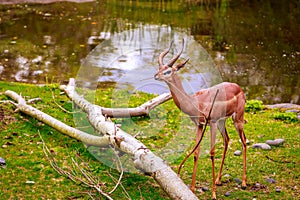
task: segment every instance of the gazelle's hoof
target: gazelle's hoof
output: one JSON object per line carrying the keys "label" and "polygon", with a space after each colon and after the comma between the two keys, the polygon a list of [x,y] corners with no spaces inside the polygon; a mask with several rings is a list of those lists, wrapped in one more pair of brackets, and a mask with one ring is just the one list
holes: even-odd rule
{"label": "gazelle's hoof", "polygon": [[245,181],[243,184],[242,182],[242,187],[240,187],[244,190],[245,190],[247,186]]}
{"label": "gazelle's hoof", "polygon": [[194,187],[190,187],[190,189],[194,194],[195,192],[195,185]]}
{"label": "gazelle's hoof", "polygon": [[217,193],[213,192],[212,197],[213,200],[216,200],[217,199],[216,194]]}
{"label": "gazelle's hoof", "polygon": [[218,186],[221,186],[222,185],[221,178],[219,177],[215,180],[215,184]]}
{"label": "gazelle's hoof", "polygon": [[215,184],[218,186],[222,186],[222,182],[219,181],[218,183],[216,180]]}
{"label": "gazelle's hoof", "polygon": [[212,197],[213,200],[217,200],[217,198],[216,197]]}

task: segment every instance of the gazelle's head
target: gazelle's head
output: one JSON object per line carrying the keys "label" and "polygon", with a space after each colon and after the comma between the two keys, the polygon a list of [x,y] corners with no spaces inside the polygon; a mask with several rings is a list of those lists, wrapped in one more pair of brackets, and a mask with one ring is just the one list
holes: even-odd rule
{"label": "gazelle's head", "polygon": [[168,63],[167,65],[163,64],[163,58],[167,55],[171,48],[173,42],[171,42],[170,47],[166,50],[161,53],[158,59],[159,67],[158,71],[154,76],[155,80],[165,81],[167,82],[171,81],[173,75],[180,69],[185,66],[189,59],[188,59],[181,63],[175,66],[173,66],[174,64],[178,59],[182,53],[184,46],[184,40],[183,40],[181,49],[178,53],[178,54],[173,57]]}

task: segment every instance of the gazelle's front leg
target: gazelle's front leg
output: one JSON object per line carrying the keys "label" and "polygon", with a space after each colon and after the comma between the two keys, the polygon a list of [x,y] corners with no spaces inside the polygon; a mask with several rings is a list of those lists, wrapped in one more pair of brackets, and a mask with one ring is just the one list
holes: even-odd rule
{"label": "gazelle's front leg", "polygon": [[211,143],[211,148],[210,152],[212,164],[212,182],[213,180],[212,187],[212,199],[216,199],[216,191],[215,174],[215,166],[214,161],[215,151],[216,135],[217,124],[213,122],[211,122],[210,125]]}
{"label": "gazelle's front leg", "polygon": [[235,122],[236,129],[238,130],[240,138],[242,142],[243,156],[243,170],[242,185],[242,189],[246,189],[247,186],[246,181],[246,150],[247,152],[246,147],[247,149],[246,143],[246,139],[243,129],[243,123],[237,123]]}
{"label": "gazelle's front leg", "polygon": [[215,185],[221,185],[222,170],[223,168],[224,162],[226,155],[228,147],[229,139],[229,138],[225,125],[226,120],[222,120],[224,119],[218,121],[218,128],[221,133],[221,134],[223,138],[224,149],[222,157],[222,159],[218,175],[215,183],[217,184]]}
{"label": "gazelle's front leg", "polygon": [[195,190],[196,180],[196,176],[198,163],[200,148],[200,144],[202,140],[203,136],[203,135],[202,131],[203,127],[202,125],[197,125],[196,138],[196,146],[199,142],[199,145],[195,151],[194,154],[194,165],[192,177],[191,188],[190,188],[193,193]]}
{"label": "gazelle's front leg", "polygon": [[[242,189],[246,189],[247,186],[246,181],[246,148],[247,148],[246,143],[246,137],[244,131],[244,112],[240,112],[236,114],[237,115],[233,118],[234,120],[234,124],[238,132],[242,143],[243,155],[243,170],[242,185]],[[243,108],[244,110],[244,107]]]}

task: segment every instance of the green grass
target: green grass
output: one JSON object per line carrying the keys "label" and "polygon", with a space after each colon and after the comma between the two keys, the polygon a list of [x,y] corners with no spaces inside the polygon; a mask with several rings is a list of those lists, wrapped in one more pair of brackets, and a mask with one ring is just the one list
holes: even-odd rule
{"label": "green grass", "polygon": [[[71,164],[69,156],[76,153],[91,166],[92,171],[101,179],[104,191],[110,191],[115,184],[111,177],[118,178],[119,172],[106,166],[97,160],[85,147],[82,143],[66,136],[28,116],[14,111],[14,107],[10,104],[0,103],[0,156],[7,160],[7,169],[0,168],[0,199],[65,199],[70,198],[89,199],[87,193],[90,189],[75,183],[57,173],[50,165],[43,152],[41,140],[38,133],[40,132],[45,142],[55,157],[64,166]],[[300,172],[299,168],[300,148],[300,121],[289,121],[279,120],[273,116],[281,116],[284,111],[276,110],[262,110],[255,113],[245,113],[245,133],[251,143],[248,147],[247,158],[247,190],[242,190],[239,184],[235,182],[235,178],[241,179],[242,173],[242,157],[233,156],[233,152],[241,149],[238,136],[232,124],[231,119],[227,120],[227,125],[230,138],[230,145],[225,162],[223,174],[230,174],[222,179],[223,185],[217,188],[218,199],[300,199]],[[171,100],[156,108],[151,112],[150,117],[140,117],[129,119],[116,119],[115,122],[122,125],[122,129],[133,134],[138,134],[137,138],[147,145],[152,150],[169,161],[172,168],[176,171],[180,162],[184,156],[183,151],[192,147],[195,132],[194,127],[187,116],[179,112]],[[61,94],[56,85],[37,86],[22,84],[0,82],[0,92],[10,89],[22,94],[26,99],[41,97],[43,101],[35,103],[33,106],[74,127],[73,114],[64,112],[54,103],[53,94],[56,102],[67,110],[72,111],[72,104],[66,96]],[[164,193],[153,179],[139,174],[126,172],[122,180],[122,184],[132,199],[168,199]],[[115,91],[111,89],[102,89],[96,92],[96,103],[107,107],[114,106],[136,106],[153,97],[153,95],[138,93],[130,94],[125,91]],[[204,186],[210,189],[206,192],[195,192],[200,199],[211,199],[211,162],[207,153],[209,141],[208,129],[202,144],[200,162],[197,177],[197,184],[199,188]],[[285,143],[268,151],[253,149],[251,144],[277,138],[285,138]],[[190,185],[193,161],[192,156],[186,163],[181,173],[182,177],[186,184]],[[223,149],[222,141],[219,136],[216,148],[216,169],[218,169]],[[126,199],[125,193],[120,186],[111,196],[115,199]],[[174,144],[169,148],[175,148],[175,152],[165,154],[160,150],[165,148],[166,144]],[[266,178],[276,179],[276,183],[267,183]],[[9,100],[5,95],[0,95],[0,101]],[[224,196],[227,191],[232,192],[228,198]],[[34,184],[29,184],[25,181],[34,181]],[[276,188],[280,188],[282,192],[276,192]],[[97,197],[103,199],[99,193]],[[258,182],[261,187],[256,187]],[[125,94],[129,98],[124,98]],[[80,116],[84,119],[84,115]]]}

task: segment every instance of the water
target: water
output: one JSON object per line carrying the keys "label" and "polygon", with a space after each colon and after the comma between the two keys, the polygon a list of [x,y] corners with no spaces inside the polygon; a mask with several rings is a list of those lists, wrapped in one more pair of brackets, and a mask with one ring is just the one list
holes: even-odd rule
{"label": "water", "polygon": [[192,94],[199,90],[216,84],[222,82],[222,78],[219,71],[215,65],[207,52],[192,36],[180,30],[173,29],[168,26],[147,25],[143,24],[136,28],[121,32],[112,34],[109,39],[106,40],[93,49],[86,58],[78,72],[76,79],[78,87],[97,88],[99,83],[115,82],[115,89],[125,89],[133,92],[137,90],[149,93],[159,94],[170,91],[165,83],[154,80],[153,76],[158,70],[158,57],[161,52],[170,47],[169,53],[165,56],[164,61],[166,64],[183,46],[183,51],[178,62],[183,62],[187,59],[189,59],[188,63],[179,72],[184,86],[187,92]]}
{"label": "water", "polygon": [[[0,79],[6,81],[16,81],[40,84],[47,82],[67,82],[69,77],[76,77],[82,70],[81,66],[87,63],[86,57],[95,59],[95,52],[101,48],[96,45],[104,41],[108,43],[118,35],[130,30],[144,30],[137,32],[132,31],[134,38],[141,34],[149,34],[149,27],[160,27],[171,30],[172,34],[179,35],[197,43],[199,48],[190,49],[191,45],[187,46],[183,54],[184,58],[190,57],[191,63],[182,73],[182,77],[190,81],[192,85],[204,86],[205,81],[195,82],[199,78],[194,74],[202,74],[203,79],[208,78],[204,70],[196,68],[195,62],[201,62],[201,58],[192,55],[206,50],[211,59],[215,64],[212,75],[218,74],[221,80],[235,82],[242,86],[248,99],[260,99],[267,103],[290,102],[300,104],[300,39],[299,35],[300,29],[300,1],[279,2],[265,1],[225,1],[215,3],[197,4],[186,1],[100,1],[79,4],[71,3],[56,3],[45,5],[34,4],[0,5]],[[142,52],[132,52],[125,57],[119,56],[115,62],[118,66],[101,68],[101,77],[97,76],[93,79],[96,83],[85,83],[99,86],[99,82],[113,84],[117,81],[119,86],[138,87],[143,90],[150,90],[134,84],[152,76],[156,69],[157,63],[155,56],[164,48],[169,46],[170,38],[161,43],[152,44],[151,48]],[[133,82],[119,81],[125,74],[131,77],[136,78],[135,74],[139,75],[138,79],[125,78]],[[118,41],[135,41],[129,36]],[[118,47],[118,43],[114,40],[114,47]],[[176,46],[181,45],[179,37]],[[127,65],[130,60],[134,63],[129,63],[132,68]],[[103,57],[99,56],[100,62]]]}

